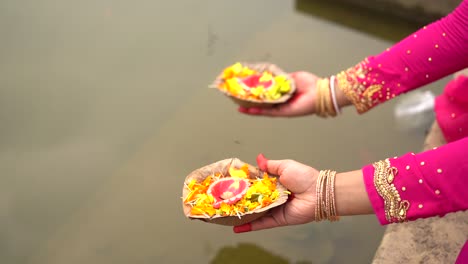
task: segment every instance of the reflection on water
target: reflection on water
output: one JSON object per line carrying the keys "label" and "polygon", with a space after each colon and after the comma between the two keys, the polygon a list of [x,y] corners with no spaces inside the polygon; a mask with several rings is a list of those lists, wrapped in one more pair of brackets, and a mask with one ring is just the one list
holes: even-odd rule
{"label": "reflection on water", "polygon": [[[246,243],[241,243],[233,247],[229,246],[221,248],[214,258],[211,262],[213,264],[228,264],[245,263],[270,264],[285,264],[289,263],[288,260],[280,256],[277,256],[261,248],[254,244]],[[305,264],[309,262],[299,262]]]}
{"label": "reflection on water", "polygon": [[113,263],[206,263],[215,258],[222,248],[248,243],[292,262],[309,261],[316,263],[369,263],[384,231],[373,216],[345,218],[337,223],[320,223],[235,235],[230,228],[187,220],[182,213],[180,197],[184,178],[194,169],[225,158],[236,157],[253,164],[259,151],[272,158],[292,158],[318,168],[333,168],[340,171],[354,169],[375,160],[419,149],[423,137],[402,134],[393,127],[392,112],[394,101],[358,117],[353,109],[346,110],[344,116],[332,121],[309,117],[290,119],[254,118],[238,114],[230,101],[206,86],[223,67],[235,61],[272,60],[288,71],[304,69],[323,75],[334,73],[388,47],[391,43],[297,11],[294,2],[277,0],[245,1],[145,1],[90,0],[80,1],[27,0],[0,2],[0,30],[2,37],[0,48],[0,196],[0,262],[5,263]]}

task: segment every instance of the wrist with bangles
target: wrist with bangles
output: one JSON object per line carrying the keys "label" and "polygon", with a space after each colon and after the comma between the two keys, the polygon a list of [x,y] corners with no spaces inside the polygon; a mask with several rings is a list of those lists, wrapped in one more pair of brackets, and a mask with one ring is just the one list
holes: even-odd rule
{"label": "wrist with bangles", "polygon": [[322,78],[317,81],[316,86],[316,92],[317,90],[316,98],[315,111],[318,116],[326,118],[330,116],[334,117],[341,113],[341,110],[338,104],[336,91],[335,84],[336,77],[334,75],[329,78]]}
{"label": "wrist with bangles", "polygon": [[337,211],[335,195],[335,185],[336,171],[326,170],[321,170],[317,179],[316,186],[316,198],[315,217],[315,221],[329,220],[331,222],[340,220],[338,214],[337,216]]}

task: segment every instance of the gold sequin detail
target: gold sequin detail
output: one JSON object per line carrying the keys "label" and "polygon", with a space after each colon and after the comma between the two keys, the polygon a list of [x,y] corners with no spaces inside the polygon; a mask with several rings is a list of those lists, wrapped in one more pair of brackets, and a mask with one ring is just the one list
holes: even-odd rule
{"label": "gold sequin detail", "polygon": [[402,187],[402,191],[406,191],[406,187]]}
{"label": "gold sequin detail", "polygon": [[423,207],[422,203],[421,205],[420,203],[418,206],[419,209],[422,209]]}
{"label": "gold sequin detail", "polygon": [[439,45],[437,44],[435,44],[435,48],[439,48]]}
{"label": "gold sequin detail", "polygon": [[446,35],[445,31],[444,33],[443,31],[442,36],[445,37]]}
{"label": "gold sequin detail", "polygon": [[398,172],[395,167],[391,167],[388,159],[377,162],[373,164],[375,170],[374,175],[374,185],[379,195],[383,198],[384,202],[385,214],[387,221],[392,222],[404,222],[406,219],[407,211],[410,205],[410,203],[406,200],[401,200],[401,198],[398,191],[394,185],[393,181]]}
{"label": "gold sequin detail", "polygon": [[423,180],[421,179],[419,179],[419,183],[422,184],[423,182]]}
{"label": "gold sequin detail", "polygon": [[430,58],[429,56],[428,61],[430,61],[431,63],[432,59],[431,56]]}
{"label": "gold sequin detail", "polygon": [[408,164],[406,167],[406,170],[409,170],[410,168],[410,166]]}
{"label": "gold sequin detail", "polygon": [[[379,103],[378,96],[383,87],[381,84],[374,84],[367,87],[359,81],[365,79],[370,80],[368,73],[373,69],[371,67],[367,68],[368,61],[364,59],[364,61],[355,66],[343,71],[336,75],[338,86],[343,92],[346,96],[355,106],[358,112],[361,113],[365,112],[371,108],[375,105]],[[376,83],[376,78],[372,80]]]}
{"label": "gold sequin detail", "polygon": [[437,173],[441,174],[442,173],[442,169],[438,168],[440,169],[437,169]]}
{"label": "gold sequin detail", "polygon": [[426,165],[425,164],[425,162],[423,161],[419,164],[422,166]]}
{"label": "gold sequin detail", "polygon": [[439,195],[440,194],[440,190],[435,190],[435,194]]}

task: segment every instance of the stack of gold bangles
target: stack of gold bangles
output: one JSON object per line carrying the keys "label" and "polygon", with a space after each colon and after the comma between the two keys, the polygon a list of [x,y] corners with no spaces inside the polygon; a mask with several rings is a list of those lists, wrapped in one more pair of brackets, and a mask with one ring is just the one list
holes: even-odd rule
{"label": "stack of gold bangles", "polygon": [[329,220],[330,221],[338,221],[339,217],[337,213],[334,189],[335,183],[336,171],[326,170],[322,170],[319,174],[316,185],[316,200],[315,217],[315,221]]}
{"label": "stack of gold bangles", "polygon": [[318,80],[316,84],[316,102],[315,111],[318,116],[325,118],[330,116],[334,117],[339,114],[340,110],[337,104],[335,93],[335,75],[330,78],[323,78]]}

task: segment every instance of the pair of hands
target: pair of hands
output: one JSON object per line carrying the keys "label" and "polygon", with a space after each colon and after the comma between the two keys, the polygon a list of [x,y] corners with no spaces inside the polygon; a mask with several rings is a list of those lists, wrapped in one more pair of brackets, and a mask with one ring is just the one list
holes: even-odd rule
{"label": "pair of hands", "polygon": [[[274,175],[278,175],[282,185],[292,192],[294,199],[291,199],[286,203],[271,210],[268,215],[245,225],[234,227],[234,232],[238,233],[258,230],[282,226],[304,224],[313,221],[315,217],[316,183],[319,173],[316,169],[292,160],[267,160],[261,153],[257,158],[257,163],[262,170]],[[290,74],[296,85],[296,91],[293,97],[287,102],[271,108],[249,108],[239,107],[238,111],[245,114],[252,115],[279,117],[290,117],[310,115],[315,113],[316,94],[316,82],[320,79],[315,75],[308,72],[301,71]],[[340,89],[335,89],[337,101],[340,108],[352,104],[346,97]],[[369,211],[367,207],[363,212]]]}
{"label": "pair of hands", "polygon": [[[240,226],[234,227],[234,232],[238,233],[290,225],[304,224],[314,220],[315,200],[315,186],[318,175],[318,170],[292,160],[267,160],[261,153],[257,158],[257,162],[260,169],[274,175],[278,175],[281,184],[293,193],[290,200],[286,203],[278,207],[271,210],[268,215],[250,223]],[[240,107],[238,111],[245,114],[253,115],[276,116],[288,117],[309,115],[315,112],[316,89],[315,88],[318,77],[308,72],[295,72],[290,75],[295,82],[297,91],[294,96],[286,103],[273,108],[266,109],[258,108],[248,108]]]}

